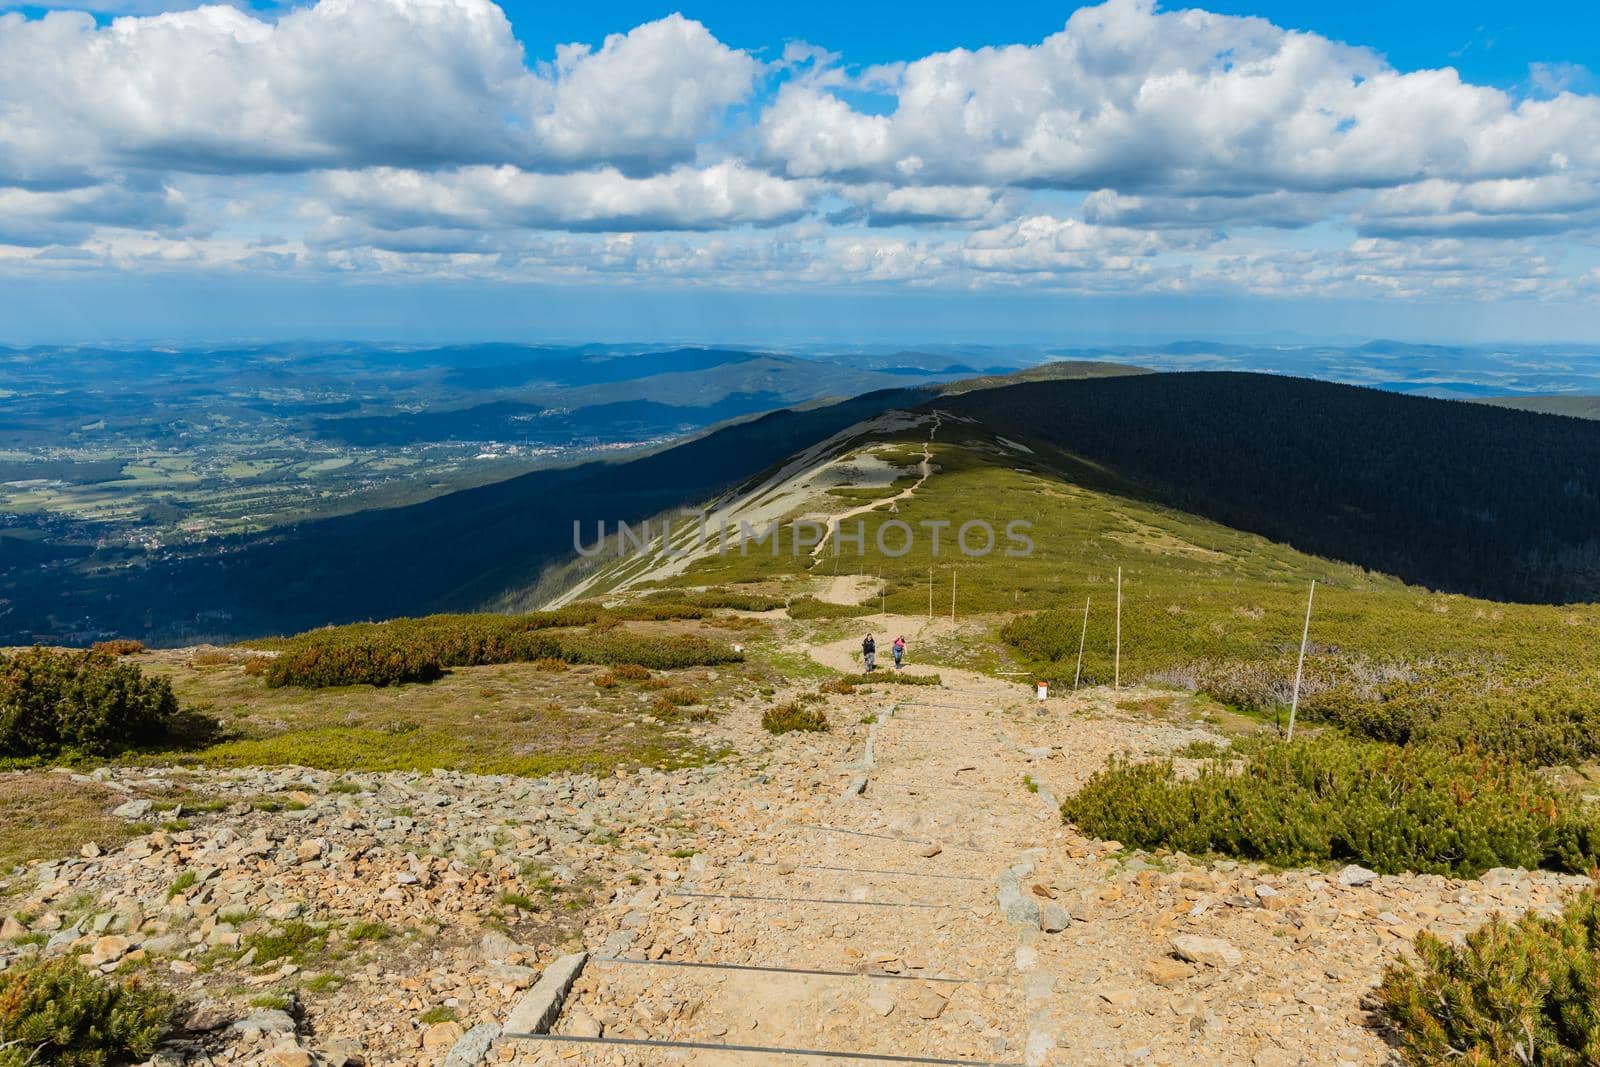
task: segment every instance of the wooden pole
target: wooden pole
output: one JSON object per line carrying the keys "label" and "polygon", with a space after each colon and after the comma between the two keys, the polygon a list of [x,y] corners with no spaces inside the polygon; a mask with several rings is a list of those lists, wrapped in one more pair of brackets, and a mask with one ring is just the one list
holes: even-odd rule
{"label": "wooden pole", "polygon": [[1311,582],[1294,685],[1286,739],[1292,741],[1303,674],[1316,583],[1314,578]]}
{"label": "wooden pole", "polygon": [[1075,692],[1079,687],[1079,683],[1081,676],[1081,669],[1085,643],[1088,618],[1091,598],[1086,596],[1086,601],[1083,622],[1080,637],[1080,646],[1075,673],[1073,689]]}
{"label": "wooden pole", "polygon": [[1114,690],[1120,688],[1120,623],[1122,600],[1122,569],[1119,565],[1117,572],[1116,597],[1116,608],[1114,674]]}

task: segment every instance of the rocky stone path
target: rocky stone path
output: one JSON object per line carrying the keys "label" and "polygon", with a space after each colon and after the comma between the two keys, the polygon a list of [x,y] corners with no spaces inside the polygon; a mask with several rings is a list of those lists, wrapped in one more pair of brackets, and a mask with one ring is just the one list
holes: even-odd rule
{"label": "rocky stone path", "polygon": [[[824,1064],[841,1059],[752,1051],[777,1048],[880,1056],[1017,1064],[1382,1064],[1395,1059],[1367,1005],[1369,991],[1422,927],[1459,936],[1498,910],[1552,909],[1564,889],[1584,879],[1501,870],[1467,882],[1428,876],[1377,877],[1370,872],[1272,871],[1230,862],[1127,853],[1117,842],[1093,842],[1060,825],[1057,802],[1118,753],[1164,754],[1206,734],[1199,728],[1120,713],[1116,704],[1156,695],[1136,690],[1090,692],[1037,705],[1023,686],[945,669],[943,688],[897,687],[882,696],[867,767],[861,742],[824,774],[776,770],[791,758],[820,772],[816,742],[777,741],[771,770],[788,786],[763,798],[746,834],[730,834],[693,861],[684,892],[641,892],[601,949],[585,971],[554,1028],[554,1036],[693,1043],[693,1048],[507,1041],[495,1055],[517,1064]],[[840,668],[849,664],[854,639],[816,650],[818,659]],[[666,966],[685,962],[823,971],[827,974]]]}
{"label": "rocky stone path", "polygon": [[[1022,784],[998,729],[997,699],[1015,699],[1015,688],[975,679],[956,689],[901,688],[876,698],[878,717],[864,743],[812,787],[781,797],[749,835],[697,856],[685,890],[644,893],[631,922],[595,953],[548,1042],[524,1042],[517,1062],[634,1063],[673,1061],[714,1064],[765,1062],[822,1063],[812,1055],[570,1044],[559,1038],[582,1037],[860,1053],[941,1061],[1021,1063],[1029,1038],[1026,983],[1016,967],[1017,933],[996,901],[1003,872],[1054,827]],[[684,935],[668,949],[659,939],[666,930]]]}

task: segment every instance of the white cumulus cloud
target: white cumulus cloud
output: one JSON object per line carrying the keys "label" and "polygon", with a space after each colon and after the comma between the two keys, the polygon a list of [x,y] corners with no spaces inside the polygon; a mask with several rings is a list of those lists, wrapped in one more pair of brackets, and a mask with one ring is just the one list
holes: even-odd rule
{"label": "white cumulus cloud", "polygon": [[1122,0],[1076,9],[1060,30],[1037,42],[935,53],[860,70],[821,43],[775,42],[771,64],[721,42],[702,24],[676,14],[543,55],[527,55],[494,0],[318,0],[265,13],[217,4],[184,8],[186,0],[90,0],[93,11],[126,13],[105,24],[79,10],[0,14],[0,258],[9,270],[56,266],[581,279],[645,277],[733,285],[785,282],[1047,287],[1067,291],[1240,291],[1272,295],[1498,298],[1594,293],[1594,249],[1600,246],[1600,97],[1586,68],[1536,63],[1515,92],[1466,82],[1453,69],[1399,71],[1374,51],[1249,18]]}
{"label": "white cumulus cloud", "polygon": [[754,59],[719,43],[700,25],[676,15],[609,38],[598,51],[569,46],[552,64],[530,69],[502,9],[488,0],[323,0],[268,21],[224,5],[114,21],[103,28],[82,12],[54,12],[34,20],[17,13],[0,15],[0,184],[84,184],[109,167],[127,166],[223,173],[376,165],[425,166],[489,163],[565,167],[605,164],[645,170],[688,159],[723,111],[748,95],[758,69]]}
{"label": "white cumulus cloud", "polygon": [[808,207],[816,182],[786,180],[730,161],[701,168],[685,166],[645,178],[631,178],[614,169],[544,175],[508,166],[479,166],[433,172],[388,168],[330,173],[320,182],[334,211],[379,229],[393,231],[421,228],[474,230],[537,229],[611,231],[708,230],[747,224],[770,225],[798,218]]}
{"label": "white cumulus cloud", "polygon": [[764,156],[790,175],[926,183],[1011,185],[1198,196],[1296,191],[1319,192],[1398,185],[1431,177],[1471,180],[1534,176],[1568,166],[1600,171],[1600,99],[1570,94],[1518,101],[1500,90],[1464,83],[1452,69],[1398,73],[1374,52],[1274,26],[1263,19],[1226,16],[1195,10],[1161,12],[1151,0],[1112,0],[1074,13],[1062,31],[1037,44],[939,53],[905,64],[891,81],[892,114],[857,111],[820,79],[799,79],[786,85],[760,122]]}

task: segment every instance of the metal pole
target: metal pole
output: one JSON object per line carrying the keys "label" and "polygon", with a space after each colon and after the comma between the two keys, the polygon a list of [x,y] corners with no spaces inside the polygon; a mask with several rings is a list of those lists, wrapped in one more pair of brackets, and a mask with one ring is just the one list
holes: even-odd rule
{"label": "metal pole", "polygon": [[1293,692],[1286,739],[1292,741],[1302,680],[1316,583],[1315,578],[1311,582],[1301,644],[1299,654]]}
{"label": "metal pole", "polygon": [[930,565],[929,572],[929,582],[928,617],[930,621],[933,616],[933,599],[934,569]]}
{"label": "metal pole", "polygon": [[1114,662],[1114,690],[1120,688],[1120,621],[1122,601],[1122,569],[1119,565],[1117,572],[1116,599],[1115,655]]}
{"label": "metal pole", "polygon": [[1080,636],[1080,647],[1078,655],[1073,688],[1075,692],[1078,688],[1081,675],[1081,668],[1084,651],[1088,618],[1090,605],[1090,597],[1086,597],[1086,601],[1082,629]]}
{"label": "metal pole", "polygon": [[951,618],[953,622],[956,620],[956,571],[952,567],[952,583],[951,606]]}

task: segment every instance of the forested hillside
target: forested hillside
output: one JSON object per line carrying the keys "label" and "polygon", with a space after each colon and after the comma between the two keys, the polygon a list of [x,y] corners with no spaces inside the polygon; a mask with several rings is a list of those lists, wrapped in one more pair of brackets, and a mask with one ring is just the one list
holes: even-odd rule
{"label": "forested hillside", "polygon": [[1434,588],[1508,600],[1567,602],[1600,597],[1600,425],[1471,403],[1433,400],[1295,378],[1235,373],[1196,373],[1031,383],[940,399],[939,407],[977,420],[993,431],[1063,454],[1051,458],[1085,484],[1131,493],[1308,551]]}

